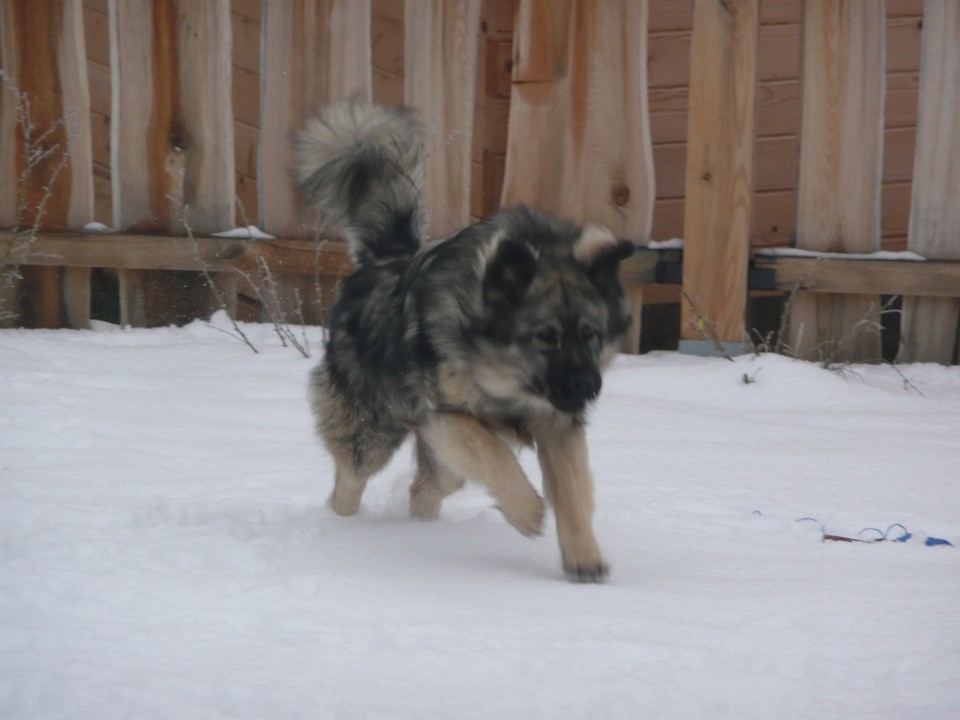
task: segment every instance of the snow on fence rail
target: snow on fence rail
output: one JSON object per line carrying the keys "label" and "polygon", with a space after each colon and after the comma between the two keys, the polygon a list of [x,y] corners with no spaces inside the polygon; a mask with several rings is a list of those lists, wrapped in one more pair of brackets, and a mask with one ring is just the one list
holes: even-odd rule
{"label": "snow on fence rail", "polygon": [[[682,338],[691,345],[741,342],[753,265],[776,275],[773,287],[796,292],[790,331],[801,354],[812,355],[817,344],[841,336],[879,307],[880,295],[903,294],[903,358],[957,362],[960,286],[954,261],[960,259],[960,56],[951,50],[960,34],[960,7],[952,0],[888,0],[884,3],[831,3],[818,0],[699,0],[690,7],[667,0],[596,3],[582,0],[223,0],[18,0],[0,5],[0,61],[6,80],[0,103],[0,226],[19,229],[0,233],[0,262],[23,278],[0,288],[0,302],[17,310],[21,325],[86,327],[90,320],[91,268],[116,270],[122,323],[158,325],[209,311],[211,282],[232,313],[256,320],[265,302],[261,280],[268,273],[275,302],[309,322],[320,322],[348,265],[337,242],[317,242],[315,226],[300,206],[290,175],[290,133],[322,102],[353,95],[417,106],[431,151],[426,196],[436,238],[505,203],[531,202],[583,221],[601,222],[642,246],[670,215],[684,235]],[[900,98],[901,45],[916,34],[922,17],[923,46],[907,246],[929,260],[909,267],[832,254],[812,264],[796,258],[753,256],[770,242],[755,229],[768,208],[772,141],[767,97],[785,91],[783,56],[789,45],[797,54],[797,181],[788,188],[797,208],[791,236],[797,248],[859,254],[881,250],[885,199],[884,150],[902,139],[884,102]],[[663,276],[651,251],[627,266],[631,303],[639,319],[644,289]],[[256,225],[279,240],[208,237],[237,225]],[[855,359],[877,359],[880,344],[869,338],[850,350]],[[112,222],[110,235],[76,232],[95,219]],[[683,199],[657,195],[655,178],[667,187],[682,188]],[[640,328],[635,326],[628,349],[638,349]],[[705,317],[715,336],[702,338]],[[672,107],[686,99],[685,118]]]}

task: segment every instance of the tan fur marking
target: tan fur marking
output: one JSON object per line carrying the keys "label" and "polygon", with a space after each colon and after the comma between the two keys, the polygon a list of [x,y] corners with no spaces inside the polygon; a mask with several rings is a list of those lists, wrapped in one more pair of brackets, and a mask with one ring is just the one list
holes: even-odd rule
{"label": "tan fur marking", "polygon": [[603,248],[616,244],[617,240],[611,231],[600,225],[589,225],[584,227],[580,237],[574,247],[574,257],[582,263],[589,264]]}
{"label": "tan fur marking", "polygon": [[593,491],[593,479],[588,464],[587,446],[584,429],[579,426],[572,426],[565,429],[557,428],[538,434],[536,438],[538,457],[543,474],[544,490],[547,500],[555,510],[558,538],[563,558],[564,568],[568,574],[579,575],[585,571],[595,577],[600,578],[606,575],[607,567],[602,558],[592,528],[592,517],[594,508]]}
{"label": "tan fur marking", "polygon": [[335,484],[327,503],[340,516],[351,516],[358,512],[362,496],[368,479],[359,475],[353,470],[353,464],[346,451],[337,452],[336,446],[331,443],[327,445],[333,455],[336,463]]}
{"label": "tan fur marking", "polygon": [[418,433],[416,448],[417,464],[417,474],[410,488],[410,514],[417,520],[432,520],[438,518],[444,498],[460,489],[464,483],[463,479],[456,475],[434,457],[434,453]]}
{"label": "tan fur marking", "polygon": [[505,232],[498,228],[491,235],[489,239],[482,248],[479,253],[480,263],[478,269],[478,276],[482,277],[485,271],[487,265],[495,256],[500,243],[505,238]]}
{"label": "tan fur marking", "polygon": [[435,414],[422,430],[422,436],[431,447],[438,460],[448,466],[456,474],[480,482],[488,487],[508,522],[522,534],[528,536],[538,535],[541,531],[544,509],[543,501],[527,479],[515,456],[507,444],[475,418],[460,414]]}

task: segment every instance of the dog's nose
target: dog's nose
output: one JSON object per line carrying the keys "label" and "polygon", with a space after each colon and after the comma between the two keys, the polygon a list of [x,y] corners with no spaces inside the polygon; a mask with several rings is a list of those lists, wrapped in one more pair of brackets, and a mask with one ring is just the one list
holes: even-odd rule
{"label": "dog's nose", "polygon": [[590,399],[596,396],[599,392],[601,384],[601,377],[599,372],[593,369],[584,369],[580,370],[574,370],[567,375],[564,381],[565,391],[570,395],[579,399]]}

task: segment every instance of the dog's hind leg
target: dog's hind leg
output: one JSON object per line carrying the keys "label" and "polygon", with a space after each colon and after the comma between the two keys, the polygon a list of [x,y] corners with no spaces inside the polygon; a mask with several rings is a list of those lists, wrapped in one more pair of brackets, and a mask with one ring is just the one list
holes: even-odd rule
{"label": "dog's hind leg", "polygon": [[340,438],[326,438],[326,444],[334,458],[336,467],[335,485],[328,502],[330,506],[337,514],[345,516],[356,514],[368,479],[384,467],[403,440],[404,434],[400,433],[393,435],[373,433],[348,439]]}
{"label": "dog's hind leg", "polygon": [[482,483],[487,486],[509,523],[526,536],[538,535],[541,531],[544,509],[543,501],[528,480],[509,446],[475,418],[467,415],[445,413],[432,416],[422,430],[422,438],[430,447],[438,460],[456,474]]}
{"label": "dog's hind leg", "polygon": [[566,576],[573,582],[600,582],[608,575],[608,567],[603,560],[592,529],[592,517],[594,508],[592,475],[589,468],[585,433],[582,425],[561,429],[553,428],[537,434],[536,441],[539,461],[542,469],[545,496],[555,510],[558,537]]}
{"label": "dog's hind leg", "polygon": [[418,433],[416,443],[417,474],[410,488],[410,513],[417,520],[431,520],[437,518],[444,498],[463,487],[464,479],[451,471],[446,465],[438,461],[429,445]]}
{"label": "dog's hind leg", "polygon": [[359,398],[347,395],[331,381],[326,364],[321,364],[314,370],[310,380],[310,399],[316,422],[317,431],[334,460],[336,468],[334,489],[328,501],[332,509],[340,515],[352,515],[357,512],[368,479],[386,464],[408,433],[403,426],[389,424],[389,418],[372,410],[361,412],[362,403]]}

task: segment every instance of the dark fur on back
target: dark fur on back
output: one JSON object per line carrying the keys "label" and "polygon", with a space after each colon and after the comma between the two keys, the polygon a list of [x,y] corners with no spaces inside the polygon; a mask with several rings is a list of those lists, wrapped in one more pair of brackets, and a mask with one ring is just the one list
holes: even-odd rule
{"label": "dark fur on back", "polygon": [[[419,484],[427,485],[430,477],[469,475],[473,470],[465,450],[449,447],[450,427],[468,427],[468,437],[507,436],[547,447],[553,437],[582,428],[587,406],[599,395],[602,372],[617,351],[628,322],[616,265],[634,249],[598,226],[585,228],[530,207],[509,208],[440,242],[421,246],[425,215],[420,197],[424,151],[411,113],[348,102],[331,108],[309,124],[300,139],[301,183],[306,194],[328,225],[336,226],[348,242],[355,265],[333,310],[325,356],[311,377],[311,399],[319,431],[338,463],[337,486],[330,502],[342,515],[354,513],[360,497],[351,490],[380,468],[409,432],[416,432],[421,443]],[[522,531],[534,521],[518,517],[521,511],[503,507],[508,519]],[[585,579],[600,578],[606,571],[598,557]]]}

